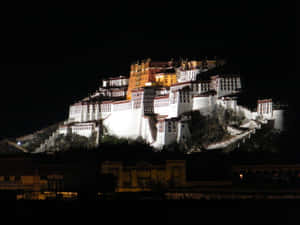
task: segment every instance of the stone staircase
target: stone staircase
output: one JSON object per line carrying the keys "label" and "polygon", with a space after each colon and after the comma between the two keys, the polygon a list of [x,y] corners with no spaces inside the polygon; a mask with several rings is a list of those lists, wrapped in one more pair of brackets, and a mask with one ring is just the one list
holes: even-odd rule
{"label": "stone staircase", "polygon": [[55,142],[55,140],[59,135],[59,130],[57,129],[56,131],[52,133],[52,135],[41,144],[40,147],[38,147],[35,151],[35,153],[45,152],[48,148],[54,146]]}

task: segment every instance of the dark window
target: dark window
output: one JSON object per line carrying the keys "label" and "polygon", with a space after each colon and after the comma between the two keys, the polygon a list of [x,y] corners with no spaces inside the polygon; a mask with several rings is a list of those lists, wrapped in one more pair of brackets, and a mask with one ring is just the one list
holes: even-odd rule
{"label": "dark window", "polygon": [[47,180],[47,176],[41,176],[40,179],[43,180]]}
{"label": "dark window", "polygon": [[15,181],[20,181],[21,179],[21,177],[19,176],[15,176]]}
{"label": "dark window", "polygon": [[8,176],[4,176],[4,181],[9,181],[10,179],[10,177]]}

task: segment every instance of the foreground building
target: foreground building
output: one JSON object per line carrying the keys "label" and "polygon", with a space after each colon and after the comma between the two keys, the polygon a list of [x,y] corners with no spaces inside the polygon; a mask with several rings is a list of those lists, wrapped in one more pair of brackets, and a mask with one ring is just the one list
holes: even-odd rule
{"label": "foreground building", "polygon": [[77,199],[86,198],[97,199],[109,193],[116,197],[120,194],[137,193],[153,193],[163,194],[160,198],[171,199],[259,199],[300,199],[299,187],[300,183],[300,166],[298,162],[276,164],[272,163],[233,164],[222,161],[196,158],[182,157],[173,157],[169,156],[158,158],[146,156],[144,159],[139,157],[133,161],[102,156],[86,158],[84,154],[76,158],[66,156],[65,160],[55,157],[39,157],[9,156],[0,158],[0,199],[18,200]]}
{"label": "foreground building", "polygon": [[[247,124],[252,121],[256,125],[250,129],[257,129],[260,123],[265,123],[269,120],[273,120],[276,128],[280,130],[284,129],[284,113],[273,107],[271,99],[257,101],[257,110],[252,110],[237,104],[237,96],[242,90],[240,74],[219,74],[217,68],[224,65],[224,60],[207,60],[195,61],[182,60],[178,62],[173,61],[159,62],[148,59],[131,65],[129,78],[122,76],[104,79],[98,91],[90,96],[70,106],[68,120],[57,130],[55,134],[68,134],[73,133],[87,137],[96,136],[96,144],[99,144],[101,137],[104,133],[121,137],[134,139],[141,137],[157,149],[169,144],[183,142],[189,138],[190,132],[187,123],[190,118],[184,113],[192,111],[199,111],[204,115],[210,115],[214,110],[218,106],[242,113],[247,120]],[[43,145],[36,152],[44,151],[47,146]]]}

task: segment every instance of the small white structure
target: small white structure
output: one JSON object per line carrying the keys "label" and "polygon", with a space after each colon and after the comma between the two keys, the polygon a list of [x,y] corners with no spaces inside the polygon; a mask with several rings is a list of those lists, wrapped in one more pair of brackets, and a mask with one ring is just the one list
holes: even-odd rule
{"label": "small white structure", "polygon": [[187,69],[189,70],[178,69],[177,72],[177,79],[179,83],[185,82],[194,81],[197,79],[197,75],[200,73],[200,69]]}
{"label": "small white structure", "polygon": [[285,124],[285,120],[286,116],[285,114],[287,113],[286,110],[282,109],[275,109],[277,110],[273,110],[274,127],[276,129],[280,131],[284,131],[286,129]]}
{"label": "small white structure", "polygon": [[268,119],[272,119],[273,112],[272,103],[272,99],[266,99],[262,100],[258,100],[257,105],[257,112],[258,114],[263,116],[263,117]]}
{"label": "small white structure", "polygon": [[218,96],[219,97],[238,93],[241,89],[242,88],[241,84],[241,80],[239,75],[216,75],[211,77],[211,89],[216,91]]}
{"label": "small white structure", "polygon": [[128,77],[124,76],[120,76],[116,77],[111,77],[107,79],[103,79],[102,82],[102,86],[103,88],[112,87],[127,87],[128,85],[128,81],[129,81]]}

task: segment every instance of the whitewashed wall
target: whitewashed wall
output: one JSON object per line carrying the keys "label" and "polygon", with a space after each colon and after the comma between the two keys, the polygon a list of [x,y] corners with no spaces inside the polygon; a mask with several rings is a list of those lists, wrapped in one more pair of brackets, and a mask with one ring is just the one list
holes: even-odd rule
{"label": "whitewashed wall", "polygon": [[76,134],[82,136],[88,137],[89,139],[93,133],[93,132],[97,131],[96,127],[96,123],[78,123],[70,126],[70,130],[72,134]]}
{"label": "whitewashed wall", "polygon": [[169,115],[170,111],[170,105],[168,104],[157,106],[154,102],[154,113],[160,115]]}
{"label": "whitewashed wall", "polygon": [[279,130],[281,131],[285,130],[285,115],[286,111],[281,109],[277,109],[279,110],[273,110],[274,126],[274,128]]}
{"label": "whitewashed wall", "polygon": [[136,138],[141,135],[141,123],[143,115],[142,108],[138,109],[131,110],[131,109],[120,111],[114,111],[105,119],[104,119],[103,123],[106,127],[107,128],[109,133],[120,137],[129,138]]}
{"label": "whitewashed wall", "polygon": [[210,112],[210,108],[209,110],[210,105],[209,96],[205,96],[201,97],[194,97],[193,100],[193,108],[191,108],[195,111],[196,110],[198,110],[202,113],[200,114],[206,115]]}

